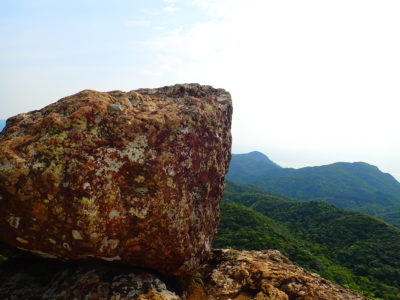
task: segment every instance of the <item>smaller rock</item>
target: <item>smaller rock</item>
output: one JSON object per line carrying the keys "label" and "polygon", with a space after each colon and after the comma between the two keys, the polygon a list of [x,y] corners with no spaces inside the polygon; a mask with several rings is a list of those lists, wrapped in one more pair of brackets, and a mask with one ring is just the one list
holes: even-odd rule
{"label": "smaller rock", "polygon": [[86,299],[101,300],[105,299],[114,300],[181,300],[181,297],[167,287],[157,276],[139,269],[130,268],[99,261],[88,261],[76,263],[62,263],[26,255],[1,263],[0,268],[0,299],[5,300],[23,299],[28,300],[53,300]]}
{"label": "smaller rock", "polygon": [[307,271],[295,265],[277,250],[255,251],[240,251],[229,249],[223,250],[215,250],[213,260],[207,265],[203,266],[202,274],[204,285],[194,283],[189,287],[187,300],[213,299],[254,300],[287,300],[291,299],[304,300],[318,299],[321,300],[339,300],[366,299],[365,297],[349,291],[323,278],[318,275]]}

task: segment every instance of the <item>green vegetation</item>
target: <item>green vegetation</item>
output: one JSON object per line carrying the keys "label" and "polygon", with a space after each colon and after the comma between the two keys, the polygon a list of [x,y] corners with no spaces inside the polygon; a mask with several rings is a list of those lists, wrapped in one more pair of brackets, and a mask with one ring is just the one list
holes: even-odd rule
{"label": "green vegetation", "polygon": [[230,170],[228,174],[229,180],[237,182],[245,182],[254,181],[267,175],[272,171],[281,169],[281,167],[269,159],[267,156],[260,152],[256,151],[245,154],[233,154],[230,164]]}
{"label": "green vegetation", "polygon": [[390,209],[386,209],[386,212],[376,214],[376,218],[377,217],[399,228],[400,228],[400,208],[392,208]]}
{"label": "green vegetation", "polygon": [[300,202],[276,195],[261,192],[249,186],[242,186],[228,182],[221,210],[221,221],[215,247],[230,247],[238,249],[260,250],[265,249],[278,249],[299,265],[339,284],[373,298],[392,299],[400,299],[400,230],[376,218],[361,213],[346,211],[324,202]]}
{"label": "green vegetation", "polygon": [[228,247],[243,250],[253,250],[276,249],[300,265],[314,272],[318,272],[326,278],[333,280],[337,279],[337,272],[332,272],[331,269],[337,270],[344,274],[347,279],[346,283],[351,283],[354,288],[357,288],[357,284],[349,271],[338,265],[336,265],[326,257],[322,255],[318,256],[310,252],[311,246],[292,236],[288,229],[268,217],[261,214],[251,209],[235,203],[224,203],[221,208],[221,221],[218,236],[213,247],[222,248]]}
{"label": "green vegetation", "polygon": [[[261,161],[260,153],[254,156],[253,152],[248,154],[234,155],[227,178],[238,183],[256,186],[266,191],[301,200],[312,201],[325,201],[339,207],[355,211],[362,212],[377,216],[396,226],[400,226],[400,214],[393,214],[394,210],[400,213],[400,183],[389,174],[383,173],[376,167],[362,162],[352,163],[335,163],[330,165],[297,169],[278,168],[262,163],[254,164],[255,159]],[[249,175],[251,169],[254,169],[253,175]],[[252,166],[248,171],[244,166]],[[269,160],[265,155],[264,160]]]}

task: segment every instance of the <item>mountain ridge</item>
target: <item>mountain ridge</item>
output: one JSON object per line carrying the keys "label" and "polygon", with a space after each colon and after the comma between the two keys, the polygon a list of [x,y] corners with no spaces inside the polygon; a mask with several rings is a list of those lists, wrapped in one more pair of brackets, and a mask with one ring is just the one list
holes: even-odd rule
{"label": "mountain ridge", "polygon": [[258,187],[244,186],[227,181],[226,190],[221,208],[221,221],[219,231],[215,245],[219,247],[231,247],[237,249],[256,250],[264,248],[270,248],[277,249],[304,268],[317,273],[350,289],[362,292],[369,297],[380,297],[377,299],[399,299],[400,293],[400,262],[398,255],[400,248],[400,229],[393,226],[377,218],[366,214],[344,210],[322,201],[311,201],[305,202],[260,191]]}
{"label": "mountain ridge", "polygon": [[393,215],[391,211],[400,209],[400,184],[392,175],[383,172],[376,166],[363,162],[338,162],[326,165],[296,169],[292,168],[271,168],[261,164],[251,166],[255,170],[251,176],[246,175],[252,171],[242,172],[243,167],[237,167],[246,165],[246,158],[252,154],[234,156],[227,175],[227,179],[236,183],[255,186],[265,191],[304,201],[317,200],[328,202],[336,206],[373,215],[377,215],[395,225],[400,227],[400,216]]}
{"label": "mountain ridge", "polygon": [[233,165],[238,171],[231,175],[230,180],[235,181],[241,182],[247,178],[251,178],[255,179],[261,176],[267,175],[271,171],[282,169],[283,168],[271,160],[264,154],[258,151],[248,152],[250,153],[238,154],[233,154],[230,163],[231,167]]}

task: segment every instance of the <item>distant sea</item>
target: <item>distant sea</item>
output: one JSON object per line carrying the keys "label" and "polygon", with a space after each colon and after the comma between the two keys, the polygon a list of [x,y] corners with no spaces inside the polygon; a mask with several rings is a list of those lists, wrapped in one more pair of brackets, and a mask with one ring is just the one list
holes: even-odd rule
{"label": "distant sea", "polygon": [[0,120],[0,131],[2,131],[6,124],[6,120]]}

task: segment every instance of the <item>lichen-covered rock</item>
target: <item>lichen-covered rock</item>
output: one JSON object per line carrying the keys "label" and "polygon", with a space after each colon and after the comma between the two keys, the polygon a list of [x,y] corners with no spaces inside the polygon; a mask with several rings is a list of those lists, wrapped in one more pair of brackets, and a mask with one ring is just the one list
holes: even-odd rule
{"label": "lichen-covered rock", "polygon": [[28,257],[23,259],[19,258],[0,264],[0,299],[5,300],[107,300],[180,300],[182,299],[161,280],[153,274],[119,265],[97,261],[90,261],[68,264],[37,258]]}
{"label": "lichen-covered rock", "polygon": [[309,272],[295,265],[277,250],[255,251],[240,251],[229,249],[217,250],[214,253],[214,259],[204,266],[202,274],[203,280],[203,284],[193,283],[189,288],[187,300],[200,300],[204,299],[215,300],[219,299],[224,300],[230,299],[235,300],[287,300],[291,299],[306,300],[345,300],[366,299],[365,297],[349,291],[321,277],[317,274]]}
{"label": "lichen-covered rock", "polygon": [[208,254],[214,237],[219,219],[219,203],[230,158],[231,137],[230,132],[232,108],[230,94],[224,90],[196,84],[185,84],[155,89],[142,89],[126,93],[119,91],[105,93],[87,90],[63,99],[40,110],[18,115],[7,120],[7,126],[0,134],[0,241],[45,257],[71,260],[93,257],[154,269],[165,274],[181,275],[191,273]]}

